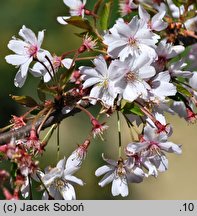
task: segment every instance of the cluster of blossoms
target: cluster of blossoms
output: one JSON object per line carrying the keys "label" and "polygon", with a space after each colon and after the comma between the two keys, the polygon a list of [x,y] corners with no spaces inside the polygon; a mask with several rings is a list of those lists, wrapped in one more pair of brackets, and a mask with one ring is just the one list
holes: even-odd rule
{"label": "cluster of blossoms", "polygon": [[[108,23],[101,24],[101,29],[97,29],[99,16],[108,16],[110,2],[95,4],[94,10],[86,9],[86,0],[64,0],[65,5],[70,8],[70,16],[63,16],[56,18],[59,23],[65,25],[71,24],[87,30],[81,34],[83,38],[81,46],[77,50],[65,52],[61,55],[52,54],[47,50],[41,48],[44,36],[44,31],[40,31],[37,38],[33,31],[23,26],[19,33],[20,39],[13,37],[7,47],[16,54],[7,55],[5,59],[9,63],[19,68],[14,81],[17,87],[23,86],[29,72],[41,80],[38,87],[39,97],[42,103],[38,103],[29,96],[12,96],[15,101],[30,108],[27,113],[20,117],[13,116],[11,129],[7,132],[10,136],[0,136],[1,143],[9,138],[8,144],[0,145],[0,152],[9,160],[16,165],[14,178],[17,190],[10,197],[14,199],[19,197],[19,190],[24,198],[31,197],[31,186],[33,180],[40,183],[43,194],[42,199],[63,199],[67,200],[76,199],[75,191],[72,184],[76,183],[82,186],[84,182],[73,175],[80,169],[85,158],[92,139],[98,136],[103,140],[102,134],[109,128],[105,122],[100,124],[98,117],[94,117],[87,108],[91,106],[101,105],[100,115],[104,114],[109,117],[116,113],[118,118],[119,150],[119,157],[115,160],[103,158],[107,163],[96,170],[95,176],[105,175],[98,184],[102,187],[112,182],[112,196],[129,196],[128,183],[139,183],[149,176],[157,177],[159,172],[165,172],[168,168],[168,160],[165,152],[178,154],[182,153],[181,146],[170,141],[169,138],[172,134],[172,126],[167,123],[164,116],[165,112],[172,114],[177,114],[189,122],[195,122],[197,115],[194,110],[197,105],[197,89],[196,62],[190,63],[196,60],[196,17],[191,15],[195,10],[195,5],[188,1],[179,7],[170,0],[164,1],[149,1],[119,0],[120,17],[116,19],[115,24],[108,29]],[[58,132],[59,124],[65,118],[80,111],[86,112],[92,127],[84,142],[67,158],[61,159],[54,168],[47,167],[43,173],[36,158],[43,155],[46,146],[56,128]],[[119,119],[119,114],[122,114],[131,130],[135,129],[137,137],[123,147],[121,140],[121,131]],[[50,127],[44,139],[40,141],[39,137],[41,130]],[[80,56],[84,52],[101,53],[95,56],[86,57]],[[88,59],[92,59],[92,65],[86,66],[81,62]],[[94,21],[92,25],[85,16],[91,17]],[[99,8],[103,5],[104,13],[99,14]],[[24,130],[28,132],[18,137],[19,132]],[[125,160],[120,152],[124,147]],[[7,198],[8,191],[1,185]],[[3,173],[1,178],[6,179],[7,175]],[[189,51],[189,55],[185,55],[186,47]],[[137,128],[143,125],[141,132]],[[186,42],[192,38],[194,42]],[[65,72],[59,72],[61,67]],[[59,144],[59,137],[56,142]],[[74,54],[71,58],[67,57]]]}

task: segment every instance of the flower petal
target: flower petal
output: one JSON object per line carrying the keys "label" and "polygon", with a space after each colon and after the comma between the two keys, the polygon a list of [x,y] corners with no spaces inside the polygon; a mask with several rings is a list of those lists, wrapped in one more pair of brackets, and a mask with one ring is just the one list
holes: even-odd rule
{"label": "flower petal", "polygon": [[61,195],[59,190],[55,187],[53,186],[55,185],[51,185],[48,189],[50,196],[51,196],[56,200],[62,200],[62,195]]}
{"label": "flower petal", "polygon": [[146,10],[140,5],[139,5],[138,9],[140,18],[144,20],[146,22],[148,22],[150,20],[150,16]]}
{"label": "flower petal", "polygon": [[81,6],[82,4],[83,3],[79,0],[63,0],[64,4],[70,8],[73,9],[75,9]]}
{"label": "flower petal", "polygon": [[145,172],[143,176],[141,175],[137,175],[131,172],[132,173],[127,173],[127,179],[129,183],[141,183],[142,182],[145,175]]}
{"label": "flower petal", "polygon": [[21,65],[28,61],[29,57],[30,56],[28,56],[13,54],[14,55],[9,55],[5,57],[7,63],[11,64],[15,66]]}
{"label": "flower petal", "polygon": [[158,144],[160,148],[168,152],[179,154],[183,153],[182,152],[182,150],[181,147],[180,149],[181,145],[174,144],[173,142],[162,142]]}
{"label": "flower petal", "polygon": [[82,186],[84,185],[84,182],[80,179],[74,176],[70,175],[65,175],[64,178],[69,181],[76,183]]}
{"label": "flower petal", "polygon": [[101,79],[97,77],[92,77],[88,79],[83,83],[83,87],[84,89],[89,87],[98,83],[100,83]]}
{"label": "flower petal", "polygon": [[27,42],[33,45],[36,45],[37,43],[37,39],[35,33],[30,29],[25,27],[27,26],[23,25],[21,30],[19,31],[19,35]]}
{"label": "flower petal", "polygon": [[63,186],[60,191],[61,195],[63,196],[64,200],[75,200],[76,198],[75,190],[73,186],[71,184],[67,183],[64,188]]}
{"label": "flower petal", "polygon": [[122,178],[118,177],[119,178],[115,178],[112,183],[112,194],[113,196],[122,195],[120,196],[124,197],[128,196],[129,193],[128,186],[127,182],[126,177]]}
{"label": "flower petal", "polygon": [[103,87],[99,85],[95,85],[91,90],[90,94],[90,98],[91,104],[95,105],[97,101],[97,99],[99,99],[100,94],[103,88]]}
{"label": "flower petal", "polygon": [[26,199],[29,195],[29,181],[28,176],[25,180],[25,181],[21,188],[21,195]]}
{"label": "flower petal", "polygon": [[70,19],[70,16],[58,16],[57,19],[58,22],[63,25],[67,25],[68,23],[65,21],[68,19]]}
{"label": "flower petal", "polygon": [[93,62],[96,67],[95,68],[104,78],[107,74],[108,76],[108,71],[106,62],[103,56],[101,55],[95,59],[94,60]]}
{"label": "flower petal", "polygon": [[69,69],[71,65],[73,60],[69,58],[66,58],[61,61],[61,62],[64,66],[65,68]]}
{"label": "flower petal", "polygon": [[42,182],[44,183],[46,187],[50,186],[55,180],[56,178],[60,178],[62,175],[61,170],[56,167],[54,168],[52,168],[49,172],[49,173],[44,175],[42,178]]}
{"label": "flower petal", "polygon": [[23,77],[22,78],[21,71],[20,68],[16,75],[14,81],[15,86],[21,88],[24,84],[26,80],[27,76]]}
{"label": "flower petal", "polygon": [[150,159],[151,163],[153,163],[155,165],[159,172],[165,172],[168,168],[168,160],[165,155],[166,154],[162,154],[160,155],[156,155],[152,158]]}
{"label": "flower petal", "polygon": [[158,175],[157,169],[156,168],[148,159],[144,159],[143,161],[142,159],[142,162],[145,167],[146,168],[147,168],[149,172],[148,171],[148,175],[153,175],[151,176],[157,177]]}
{"label": "flower petal", "polygon": [[65,169],[66,159],[65,157],[57,163],[56,167],[60,170],[64,170]]}
{"label": "flower petal", "polygon": [[114,167],[113,166],[105,165],[101,167],[100,167],[95,171],[95,175],[98,176],[100,176],[110,171],[114,170]]}
{"label": "flower petal", "polygon": [[43,41],[44,37],[44,29],[43,31],[39,31],[38,34],[38,42],[37,43],[39,47],[39,49]]}
{"label": "flower petal", "polygon": [[25,47],[29,46],[28,45],[27,43],[21,40],[19,40],[13,39],[15,40],[10,40],[8,44],[8,48],[17,54],[22,55],[26,54],[25,53]]}
{"label": "flower petal", "polygon": [[135,142],[131,143],[129,143],[126,148],[126,152],[127,151],[131,154],[135,154],[145,149],[149,146],[149,143],[143,142],[144,143],[140,142],[133,143]]}
{"label": "flower petal", "polygon": [[114,177],[115,176],[114,171],[111,171],[107,172],[101,180],[100,179],[99,186],[103,187],[113,181]]}

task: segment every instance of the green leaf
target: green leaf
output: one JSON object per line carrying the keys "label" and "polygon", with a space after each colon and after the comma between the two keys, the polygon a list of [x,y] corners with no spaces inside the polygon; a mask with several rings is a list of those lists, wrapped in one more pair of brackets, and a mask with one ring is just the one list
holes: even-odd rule
{"label": "green leaf", "polygon": [[70,18],[65,20],[67,23],[80,28],[83,29],[85,29],[89,31],[92,31],[92,27],[88,20],[87,19],[83,19],[82,17],[77,16],[73,16]]}
{"label": "green leaf", "polygon": [[93,11],[96,15],[98,11],[103,1],[104,0],[98,0],[96,4],[95,3]]}
{"label": "green leaf", "polygon": [[177,90],[178,92],[188,97],[192,97],[192,94],[185,88],[181,85],[180,84],[176,84]]}
{"label": "green leaf", "polygon": [[104,30],[108,29],[109,24],[109,20],[111,11],[112,2],[109,2],[105,4],[102,12],[100,18],[100,25],[103,31]]}
{"label": "green leaf", "polygon": [[32,97],[28,96],[20,96],[10,95],[12,99],[18,103],[27,107],[34,107],[39,105],[37,103]]}
{"label": "green leaf", "polygon": [[134,103],[126,102],[126,104],[124,100],[123,103],[124,104],[126,105],[122,105],[122,101],[121,103],[121,107],[122,107],[121,111],[125,114],[132,114],[130,113],[140,116],[144,116],[144,114],[141,110],[139,106]]}

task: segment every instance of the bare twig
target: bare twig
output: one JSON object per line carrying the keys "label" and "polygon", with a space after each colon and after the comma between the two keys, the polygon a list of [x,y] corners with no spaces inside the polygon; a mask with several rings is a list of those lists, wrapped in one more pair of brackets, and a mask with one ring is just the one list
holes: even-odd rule
{"label": "bare twig", "polygon": [[[13,137],[16,139],[21,139],[28,136],[30,131],[32,127],[32,122],[33,121],[29,122],[24,126],[16,130],[14,130],[6,132],[0,134],[0,145],[2,145],[6,143],[9,143],[12,137]],[[70,113],[64,114],[59,110],[52,113],[45,122],[42,127],[41,130],[43,130],[53,125],[53,124],[61,122],[62,120],[71,116],[74,116],[75,114],[80,112],[81,110],[77,108],[74,108]],[[44,117],[40,117],[35,123],[35,129],[39,129],[38,128],[43,121]]]}

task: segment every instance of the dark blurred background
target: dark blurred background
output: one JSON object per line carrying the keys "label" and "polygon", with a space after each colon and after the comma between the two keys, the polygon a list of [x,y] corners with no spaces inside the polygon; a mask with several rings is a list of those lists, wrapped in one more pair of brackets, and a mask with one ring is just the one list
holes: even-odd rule
{"label": "dark blurred background", "polygon": [[[93,141],[89,149],[87,157],[80,171],[75,175],[85,181],[86,185],[82,187],[76,185],[77,199],[172,199],[197,199],[197,171],[196,167],[197,161],[197,129],[196,125],[189,125],[182,119],[180,119],[176,116],[168,116],[168,122],[172,122],[174,129],[174,133],[170,140],[176,143],[182,144],[183,152],[182,156],[173,155],[169,155],[169,170],[161,175],[156,179],[152,177],[145,179],[143,183],[139,184],[130,184],[130,195],[126,198],[118,197],[112,197],[110,192],[111,184],[107,187],[101,188],[97,185],[100,178],[95,177],[94,172],[99,166],[104,165],[101,155],[104,151],[106,157],[110,158],[117,159],[118,155],[118,137],[116,123],[116,117],[112,116],[107,123],[110,127],[105,136],[105,141],[101,142],[98,138]],[[17,36],[22,25],[32,29],[36,34],[39,30],[46,29],[44,42],[42,48],[49,50],[52,53],[60,54],[66,51],[77,48],[82,40],[73,34],[81,32],[78,28],[67,26],[63,26],[57,23],[56,16],[68,15],[68,11],[62,0],[54,0],[46,1],[34,0],[30,1],[24,0],[1,0],[0,7],[0,27],[1,31],[0,38],[0,71],[1,75],[0,84],[1,89],[0,94],[1,103],[0,108],[0,127],[7,125],[12,114],[19,115],[25,110],[10,99],[9,94],[18,95],[30,95],[36,98],[36,87],[39,80],[29,75],[25,84],[21,89],[15,88],[13,82],[17,70],[12,66],[7,64],[4,59],[5,56],[12,53],[6,46],[13,35]],[[90,130],[90,125],[87,116],[81,113],[73,117],[65,120],[61,126],[61,136],[60,143],[61,157],[66,156],[68,157],[77,146],[77,144],[81,144]],[[41,168],[44,168],[49,165],[56,166],[56,136],[54,136],[48,145],[46,151],[40,161]],[[122,121],[123,129],[122,128],[123,144],[126,146],[130,141],[129,132],[124,121]],[[91,8],[96,1],[94,0],[88,0],[87,8]],[[40,199],[41,196],[35,193],[33,197]],[[95,114],[99,112],[95,109],[90,109]],[[34,185],[36,190],[37,185]]]}

